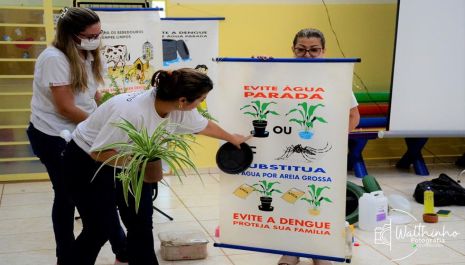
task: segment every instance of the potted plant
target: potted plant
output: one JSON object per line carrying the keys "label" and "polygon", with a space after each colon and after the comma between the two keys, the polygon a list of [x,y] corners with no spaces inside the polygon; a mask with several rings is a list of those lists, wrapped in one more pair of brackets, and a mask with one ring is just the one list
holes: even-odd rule
{"label": "potted plant", "polygon": [[119,94],[125,93],[125,89],[121,89],[118,85],[116,81],[116,78],[111,75],[109,75],[110,82],[110,86],[113,87],[114,91],[113,92],[107,91],[104,92],[100,100],[99,104],[103,104],[106,101],[115,96]]}
{"label": "potted plant", "polygon": [[267,109],[272,104],[278,104],[274,101],[261,103],[260,100],[251,101],[252,104],[244,105],[240,110],[248,109],[252,109],[254,111],[247,111],[242,114],[244,114],[253,116],[255,118],[252,122],[254,129],[253,133],[255,137],[267,137],[269,133],[265,130],[267,125],[267,114],[280,115],[275,111]]}
{"label": "potted plant", "polygon": [[197,105],[197,110],[199,113],[200,114],[207,119],[210,120],[217,122],[219,121],[213,117],[208,111],[207,109],[202,107],[199,105],[198,107]]}
{"label": "potted plant", "polygon": [[261,205],[258,206],[259,210],[264,211],[273,211],[274,207],[272,205],[271,207],[272,198],[272,196],[271,198],[273,192],[282,193],[282,191],[275,189],[271,188],[276,184],[280,184],[279,183],[278,181],[272,182],[268,182],[265,180],[262,181],[258,181],[260,182],[252,185],[254,189],[254,191],[256,191],[260,192],[263,196],[260,197]]}
{"label": "potted plant", "polygon": [[320,212],[319,208],[322,202],[325,201],[330,203],[333,201],[332,200],[326,197],[324,197],[320,194],[326,189],[331,189],[327,186],[321,187],[316,187],[315,184],[311,184],[307,186],[309,188],[308,192],[310,196],[309,195],[309,198],[305,197],[300,199],[306,201],[310,204],[311,208],[309,210],[309,214],[312,215],[317,216],[321,213]]}
{"label": "potted plant", "polygon": [[287,116],[292,113],[299,112],[301,119],[295,118],[290,119],[289,122],[294,122],[299,124],[303,129],[303,130],[299,132],[299,136],[303,139],[311,139],[314,133],[312,131],[315,120],[324,123],[328,123],[325,119],[321,117],[315,116],[314,115],[315,110],[319,107],[324,107],[323,104],[312,105],[308,106],[307,102],[303,102],[298,104],[299,108],[295,108],[290,110],[286,115]]}
{"label": "potted plant", "polygon": [[150,137],[146,128],[138,129],[128,121],[123,119],[120,123],[114,125],[123,130],[129,136],[129,141],[111,144],[101,148],[101,150],[105,150],[112,149],[119,150],[119,152],[104,162],[102,166],[114,161],[118,164],[118,161],[122,161],[121,170],[116,176],[122,182],[125,201],[128,203],[128,198],[129,194],[133,195],[135,199],[136,212],[138,211],[142,188],[143,183],[148,163],[161,159],[169,166],[174,174],[180,178],[181,174],[186,175],[185,169],[191,169],[200,177],[196,167],[189,154],[191,150],[189,144],[194,142],[192,135],[181,135],[170,132],[167,128],[173,128],[176,124],[170,123],[166,120],[159,124]]}

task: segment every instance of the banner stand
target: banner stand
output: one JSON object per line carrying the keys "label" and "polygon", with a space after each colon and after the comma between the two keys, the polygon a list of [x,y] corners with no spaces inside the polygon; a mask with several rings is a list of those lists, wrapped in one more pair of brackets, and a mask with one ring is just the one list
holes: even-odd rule
{"label": "banner stand", "polygon": [[317,259],[322,260],[326,260],[340,262],[345,262],[346,260],[345,258],[333,257],[323,256],[319,255],[315,255],[304,253],[293,252],[277,250],[263,248],[235,245],[230,244],[214,243],[214,247],[217,247],[235,249],[242,250],[259,252],[275,254],[291,256],[295,256],[299,257]]}
{"label": "banner stand", "polygon": [[238,174],[220,173],[220,213],[219,225],[221,232],[215,247],[219,247],[350,263],[351,257],[345,222],[347,167],[347,137],[351,100],[354,64],[361,61],[357,58],[306,59],[284,58],[275,58],[267,60],[250,58],[216,58],[218,65],[218,90],[212,90],[210,109],[224,129],[245,135],[249,133],[255,136],[246,142],[254,151],[253,161],[249,168]]}

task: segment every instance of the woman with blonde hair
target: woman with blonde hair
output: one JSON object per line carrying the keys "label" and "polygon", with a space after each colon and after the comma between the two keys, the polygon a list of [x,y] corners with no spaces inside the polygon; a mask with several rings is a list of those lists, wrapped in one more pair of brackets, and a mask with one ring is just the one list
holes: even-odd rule
{"label": "woman with blonde hair", "polygon": [[[33,89],[33,94],[31,102],[31,117],[27,133],[34,153],[46,167],[54,190],[54,199],[52,211],[53,226],[57,248],[56,249],[57,260],[60,265],[72,263],[71,253],[74,242],[74,212],[75,206],[64,180],[65,178],[62,172],[62,153],[66,146],[66,142],[59,134],[64,131],[73,132],[78,123],[86,119],[97,107],[97,103],[100,95],[97,89],[98,85],[103,83],[103,66],[100,56],[101,28],[99,16],[91,9],[74,7],[64,9],[57,22],[56,35],[52,45],[44,50],[37,59],[34,72]],[[119,253],[125,252],[125,235],[121,227],[114,234],[113,247],[118,259],[125,259],[125,257],[118,257]]]}

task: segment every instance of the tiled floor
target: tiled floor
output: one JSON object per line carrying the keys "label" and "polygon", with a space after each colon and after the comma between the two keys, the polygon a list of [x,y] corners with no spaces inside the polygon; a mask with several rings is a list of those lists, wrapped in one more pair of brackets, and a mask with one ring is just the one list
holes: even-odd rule
{"label": "tiled floor", "polygon": [[[55,264],[53,235],[50,214],[53,195],[49,182],[0,184],[0,265],[27,265]],[[186,178],[182,184],[174,177],[165,177],[170,186],[160,185],[158,198],[155,205],[173,217],[175,221],[170,221],[159,213],[154,213],[155,228],[154,233],[157,248],[159,252],[158,232],[177,229],[199,229],[205,233],[211,242],[215,241],[214,232],[218,222],[218,212],[219,178],[218,174],[203,174],[203,185],[197,177]],[[393,239],[391,251],[388,246],[374,243],[374,233],[356,229],[356,241],[361,245],[353,248],[352,264],[360,265],[405,264],[465,264],[465,207],[451,206],[442,208],[452,210],[451,216],[440,219],[440,223],[433,225],[427,225],[427,229],[435,228],[442,231],[443,227],[450,232],[455,231],[459,234],[442,242],[434,247],[418,248],[414,254],[403,260],[395,260],[412,253],[412,247],[408,239]],[[416,184],[428,178],[437,176],[442,172],[454,178],[461,172],[455,166],[434,165],[429,167],[431,173],[430,177],[421,177],[409,172],[401,172],[393,168],[369,168],[370,174],[376,176],[386,194],[402,194],[411,201],[414,216],[420,219],[423,206],[413,201],[412,195]],[[205,265],[274,265],[280,257],[276,255],[216,248],[210,243],[208,247],[209,256],[206,260],[171,262],[160,260],[160,264]],[[107,243],[100,253],[97,264],[113,264],[114,257]],[[349,179],[360,184],[361,180],[350,175]],[[312,264],[308,259],[303,259],[299,264]],[[82,225],[76,221],[76,233]],[[415,229],[414,225],[409,225],[408,230]]]}

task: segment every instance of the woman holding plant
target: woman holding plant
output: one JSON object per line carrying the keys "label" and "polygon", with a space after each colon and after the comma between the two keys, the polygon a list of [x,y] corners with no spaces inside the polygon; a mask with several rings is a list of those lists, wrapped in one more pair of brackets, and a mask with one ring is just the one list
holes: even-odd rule
{"label": "woman holding plant", "polygon": [[[124,224],[127,228],[129,263],[135,265],[158,264],[154,250],[152,227],[152,184],[163,179],[160,158],[167,162],[174,169],[184,166],[196,169],[187,153],[188,145],[178,134],[189,134],[196,133],[228,141],[238,146],[248,138],[241,135],[230,134],[216,124],[200,115],[196,108],[206,97],[214,85],[208,76],[192,69],[183,68],[178,70],[170,71],[159,70],[153,75],[151,83],[154,88],[146,91],[118,95],[103,104],[86,120],[79,124],[73,135],[73,139],[68,145],[64,155],[67,172],[73,187],[72,193],[83,221],[83,230],[76,240],[76,260],[79,265],[93,264],[101,247],[107,240],[112,227],[117,225],[115,221],[117,203]],[[122,168],[115,186],[114,179],[116,168],[111,166],[118,166]],[[169,145],[175,145],[177,149],[171,150]]]}
{"label": "woman holding plant", "polygon": [[[103,83],[103,66],[100,56],[100,38],[102,32],[98,15],[90,9],[73,7],[64,9],[60,15],[57,24],[56,35],[52,45],[44,50],[37,59],[34,71],[33,92],[31,104],[31,118],[27,133],[34,152],[45,166],[49,175],[54,191],[54,198],[52,210],[52,220],[55,237],[57,262],[61,265],[71,264],[72,260],[71,253],[74,242],[74,220],[75,206],[69,194],[62,171],[62,154],[67,142],[59,136],[62,130],[73,131],[78,123],[86,119],[90,113],[95,111],[100,94],[97,90],[98,85]],[[125,233],[120,226],[115,228],[111,242],[114,251],[119,260],[125,260]]]}

